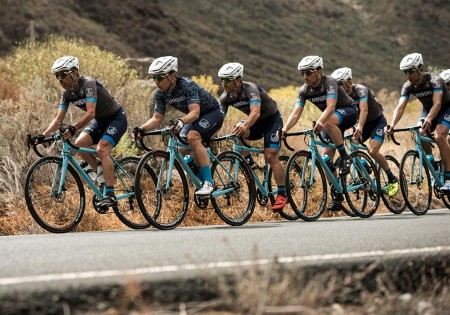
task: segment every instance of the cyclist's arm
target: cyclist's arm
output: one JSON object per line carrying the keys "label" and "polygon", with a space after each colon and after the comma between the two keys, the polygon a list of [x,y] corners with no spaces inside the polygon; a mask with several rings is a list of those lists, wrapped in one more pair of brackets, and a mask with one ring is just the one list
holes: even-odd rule
{"label": "cyclist's arm", "polygon": [[152,117],[139,128],[143,128],[146,132],[148,130],[152,130],[158,127],[159,127],[163,120],[164,115],[160,114],[161,113],[154,112],[153,117]]}
{"label": "cyclist's arm", "polygon": [[89,123],[94,117],[95,119],[95,112],[96,104],[93,102],[87,102],[86,105],[86,112],[78,121],[73,124],[74,127],[78,130]]}
{"label": "cyclist's arm", "polygon": [[332,97],[327,97],[326,103],[327,107],[319,118],[317,122],[323,125],[328,121],[329,121],[334,112],[336,108],[337,99]]}
{"label": "cyclist's arm", "polygon": [[48,137],[54,132],[58,129],[58,124],[63,122],[67,111],[66,109],[59,108],[56,116],[45,131],[43,132],[44,137]]}
{"label": "cyclist's arm", "polygon": [[358,120],[358,128],[363,129],[363,128],[365,125],[367,120],[368,110],[368,102],[364,100],[365,101],[360,101],[359,106],[359,112],[360,112]]}
{"label": "cyclist's arm", "polygon": [[434,92],[433,95],[433,105],[425,119],[430,121],[428,122],[432,123],[431,122],[438,114],[441,108],[443,92]]}
{"label": "cyclist's arm", "polygon": [[393,115],[392,122],[391,120],[390,130],[393,130],[396,125],[403,115],[405,109],[408,102],[408,97],[401,97],[399,100],[398,104],[395,109]]}
{"label": "cyclist's arm", "polygon": [[250,106],[250,112],[247,118],[243,124],[244,125],[245,125],[247,129],[251,127],[252,125],[256,123],[260,116],[260,109],[261,105],[260,103],[256,103],[251,105]]}
{"label": "cyclist's arm", "polygon": [[288,118],[286,123],[283,128],[283,132],[288,132],[298,121],[302,113],[304,106],[305,105],[296,105],[294,110],[292,112]]}
{"label": "cyclist's arm", "polygon": [[187,123],[192,123],[200,118],[200,105],[197,103],[192,103],[188,105],[189,112],[184,116],[179,118],[186,124]]}

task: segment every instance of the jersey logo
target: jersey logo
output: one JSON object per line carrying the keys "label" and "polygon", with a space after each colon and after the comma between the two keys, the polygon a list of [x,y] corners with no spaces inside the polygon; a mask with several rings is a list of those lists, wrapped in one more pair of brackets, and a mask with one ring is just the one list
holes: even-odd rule
{"label": "jersey logo", "polygon": [[256,100],[257,98],[257,97],[256,93],[250,93],[249,96],[249,100]]}
{"label": "jersey logo", "polygon": [[87,88],[86,91],[86,97],[92,97],[94,94],[93,89],[91,88]]}
{"label": "jersey logo", "polygon": [[434,82],[433,84],[433,88],[436,89],[440,89],[440,85],[439,82]]}
{"label": "jersey logo", "polygon": [[327,93],[330,94],[335,93],[335,87],[333,86],[328,86],[327,89]]}
{"label": "jersey logo", "polygon": [[383,133],[384,135],[383,129],[377,129],[376,134],[377,135],[381,137],[382,135],[383,137]]}
{"label": "jersey logo", "polygon": [[366,96],[366,94],[364,90],[360,90],[358,93],[359,97],[361,97],[361,98]]}
{"label": "jersey logo", "polygon": [[117,131],[117,129],[115,127],[111,126],[112,127],[108,127],[107,132],[109,134],[114,135]]}
{"label": "jersey logo", "polygon": [[448,114],[447,113],[444,117],[444,118],[446,121],[450,121],[450,115]]}
{"label": "jersey logo", "polygon": [[201,119],[199,123],[200,126],[205,129],[210,127],[210,125],[209,121],[208,121],[205,119]]}
{"label": "jersey logo", "polygon": [[343,109],[338,109],[335,111],[338,111],[341,115],[345,115],[346,113],[347,112]]}

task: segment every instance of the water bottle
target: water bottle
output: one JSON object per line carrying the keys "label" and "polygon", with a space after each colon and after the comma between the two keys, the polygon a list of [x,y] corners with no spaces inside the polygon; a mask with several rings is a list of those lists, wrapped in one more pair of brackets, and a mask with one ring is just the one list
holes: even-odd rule
{"label": "water bottle", "polygon": [[105,181],[103,173],[102,165],[100,161],[98,161],[97,164],[97,177],[96,179],[98,184],[100,185],[105,183]]}
{"label": "water bottle", "polygon": [[186,155],[184,158],[184,160],[188,165],[192,171],[196,176],[199,174],[199,169],[191,155]]}
{"label": "water bottle", "polygon": [[361,158],[361,163],[365,168],[367,171],[369,175],[370,173],[371,175],[372,171],[370,164],[367,161],[367,160],[363,158],[362,160]]}
{"label": "water bottle", "polygon": [[440,163],[439,161],[435,161],[434,156],[431,154],[427,154],[427,158],[431,163],[436,172],[440,173],[439,172]]}
{"label": "water bottle", "polygon": [[81,164],[80,165],[89,177],[94,181],[96,180],[97,176],[97,174],[87,162],[83,160]]}
{"label": "water bottle", "polygon": [[336,169],[333,162],[329,156],[330,155],[324,154],[322,157],[324,161],[327,165],[331,172],[333,173]]}

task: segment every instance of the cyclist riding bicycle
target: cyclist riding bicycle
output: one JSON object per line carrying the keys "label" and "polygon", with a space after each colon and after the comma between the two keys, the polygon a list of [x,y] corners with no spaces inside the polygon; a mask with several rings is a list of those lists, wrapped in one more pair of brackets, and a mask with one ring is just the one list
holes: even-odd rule
{"label": "cyclist riding bicycle", "polygon": [[[69,105],[72,104],[86,112],[79,120],[67,127],[64,133],[64,138],[69,138],[75,135],[76,131],[87,125],[82,131],[73,144],[80,147],[88,147],[97,143],[97,157],[100,159],[103,170],[103,174],[106,187],[105,194],[106,196],[96,204],[100,207],[109,207],[117,205],[117,201],[114,191],[114,165],[109,155],[114,146],[118,143],[127,128],[127,119],[124,111],[120,104],[115,100],[100,82],[91,77],[79,75],[79,62],[77,58],[72,56],[64,56],[56,60],[53,64],[51,71],[59,81],[64,90],[62,94],[58,111],[56,116],[42,135],[38,136],[38,140],[48,137],[58,129],[58,124],[62,123],[66,115]],[[89,164],[92,169],[97,170],[97,160],[95,156],[89,154],[79,153],[80,156]]]}
{"label": "cyclist riding bicycle", "polygon": [[[270,97],[266,91],[254,83],[242,80],[243,76],[244,66],[239,63],[234,62],[223,65],[218,72],[224,91],[219,100],[219,101],[225,116],[229,107],[233,107],[248,115],[247,120],[237,123],[232,133],[252,141],[253,140],[264,138],[264,157],[269,164],[273,172],[278,188],[278,195],[272,207],[273,212],[281,211],[287,203],[288,199],[286,194],[284,169],[279,161],[280,141],[278,134],[278,129],[284,125],[276,102]],[[254,163],[253,159],[247,151],[248,155],[245,157],[250,164]]]}
{"label": "cyclist riding bicycle", "polygon": [[216,99],[196,83],[189,78],[177,76],[178,66],[178,58],[171,56],[164,56],[154,60],[150,66],[148,72],[152,77],[157,87],[154,98],[155,107],[153,116],[145,123],[140,128],[140,132],[153,129],[159,126],[163,119],[168,104],[185,114],[177,120],[175,125],[171,127],[175,132],[179,132],[181,136],[186,137],[193,154],[192,153],[195,162],[199,168],[199,177],[203,182],[203,187],[194,193],[197,195],[208,195],[212,193],[214,189],[210,163],[204,143],[208,143],[211,137],[221,128],[224,118],[224,116]]}
{"label": "cyclist riding bicycle", "polygon": [[[315,105],[323,112],[317,120],[314,130],[316,132],[321,132],[324,139],[332,141],[336,146],[341,158],[339,164],[340,174],[345,175],[349,173],[351,161],[349,154],[346,151],[343,140],[343,134],[345,130],[354,126],[357,121],[358,116],[357,109],[352,98],[347,95],[342,87],[337,82],[334,78],[322,74],[323,64],[323,59],[319,56],[306,56],[299,63],[298,68],[305,82],[299,90],[295,107],[283,128],[283,133],[287,132],[296,124],[300,117],[307,100]],[[344,198],[341,193],[337,195],[328,208],[330,210],[340,210],[339,204],[343,202]],[[332,162],[336,150],[328,147],[324,147],[320,150],[322,155],[328,155]]]}
{"label": "cyclist riding bicycle", "polygon": [[448,88],[450,89],[450,69],[448,69],[441,72],[439,76],[444,80]]}
{"label": "cyclist riding bicycle", "polygon": [[354,100],[359,112],[359,118],[353,135],[355,139],[360,139],[364,142],[371,138],[368,147],[368,152],[371,157],[375,159],[388,176],[388,185],[382,187],[383,191],[391,197],[398,193],[399,188],[398,179],[392,172],[384,155],[379,152],[384,140],[384,129],[387,125],[387,121],[384,115],[382,106],[377,100],[372,93],[366,86],[359,84],[353,84],[352,79],[352,70],[346,66],[335,70],[331,75],[343,88],[348,95]]}
{"label": "cyclist riding bicycle", "polygon": [[[400,70],[404,71],[408,81],[405,82],[401,90],[401,95],[397,107],[395,108],[391,124],[385,131],[387,135],[391,135],[396,125],[402,117],[410,96],[412,94],[422,103],[423,107],[419,122],[423,121],[421,125],[421,132],[434,132],[435,141],[439,148],[444,167],[444,177],[445,181],[444,186],[439,189],[446,193],[450,192],[450,148],[447,139],[450,123],[450,93],[443,79],[436,74],[423,71],[423,56],[419,53],[413,53],[405,56],[400,63]],[[431,154],[433,149],[425,142],[423,146],[426,153]]]}

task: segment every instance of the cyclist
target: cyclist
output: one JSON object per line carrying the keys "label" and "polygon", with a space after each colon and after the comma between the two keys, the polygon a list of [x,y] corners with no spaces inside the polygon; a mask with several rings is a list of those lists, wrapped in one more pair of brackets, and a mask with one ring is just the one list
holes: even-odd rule
{"label": "cyclist", "polygon": [[448,88],[450,89],[450,69],[447,69],[440,73],[440,77],[444,80]]}
{"label": "cyclist", "polygon": [[358,108],[359,114],[358,122],[355,128],[354,135],[354,139],[361,139],[363,143],[370,138],[368,149],[370,156],[376,160],[380,166],[386,173],[388,177],[388,185],[382,187],[383,191],[391,197],[395,195],[399,190],[398,179],[392,172],[386,159],[380,152],[384,139],[384,129],[388,123],[384,115],[382,107],[369,89],[363,85],[359,84],[353,84],[352,79],[352,70],[346,66],[335,70],[331,75],[342,86],[345,91],[355,102]]}
{"label": "cyclist", "polygon": [[[225,116],[229,107],[233,107],[248,115],[247,119],[238,123],[234,128],[233,133],[246,139],[253,140],[264,138],[264,157],[269,164],[273,172],[278,188],[278,194],[272,209],[274,212],[281,211],[288,202],[285,186],[284,169],[279,161],[278,157],[280,149],[280,140],[278,136],[278,130],[284,125],[276,102],[270,97],[266,91],[254,83],[242,80],[244,67],[242,64],[234,62],[223,65],[218,72],[224,91],[219,100],[219,101]],[[255,163],[249,153],[246,157],[250,164]]]}
{"label": "cyclist", "polygon": [[[450,192],[450,149],[447,137],[450,125],[450,93],[443,79],[436,74],[423,71],[423,56],[419,53],[413,53],[405,56],[400,63],[400,70],[404,71],[407,79],[402,88],[398,104],[394,111],[392,121],[390,125],[385,131],[387,135],[391,135],[396,125],[402,117],[410,96],[412,94],[422,103],[423,107],[421,115],[421,132],[429,131],[434,133],[436,143],[438,146],[444,167],[444,177],[445,179],[444,186],[439,189],[446,193]],[[431,154],[433,149],[428,145],[424,145],[424,149],[427,154]]]}
{"label": "cyclist", "polygon": [[[337,83],[334,78],[322,74],[323,64],[323,59],[319,56],[305,56],[299,63],[298,67],[305,82],[299,90],[295,107],[293,111],[290,115],[282,131],[286,133],[296,124],[300,117],[307,100],[314,104],[323,112],[318,119],[314,128],[314,132],[321,132],[324,139],[330,139],[336,146],[340,154],[339,170],[341,175],[349,174],[351,160],[349,155],[346,151],[343,140],[343,134],[345,130],[355,125],[358,116],[357,109],[353,101]],[[340,205],[344,199],[342,194],[337,194],[328,208],[330,210],[340,210]],[[321,151],[322,155],[328,155],[332,162],[336,150],[328,147],[323,147]]]}
{"label": "cyclist", "polygon": [[175,125],[171,127],[176,132],[186,137],[193,154],[194,161],[198,165],[200,173],[199,177],[203,182],[203,187],[194,193],[197,195],[208,195],[212,193],[214,189],[214,185],[212,177],[210,163],[204,143],[208,143],[211,137],[221,128],[224,118],[224,116],[216,99],[196,83],[189,78],[177,76],[178,66],[178,58],[171,56],[164,56],[154,60],[149,67],[148,73],[151,75],[157,87],[154,98],[155,106],[154,113],[152,117],[140,127],[140,132],[153,129],[160,125],[166,111],[166,106],[170,105],[185,114],[177,120]]}
{"label": "cyclist", "polygon": [[[41,136],[46,138],[58,129],[58,124],[63,122],[70,103],[86,112],[79,120],[67,127],[64,133],[64,138],[69,138],[75,135],[76,131],[87,125],[74,142],[75,146],[88,147],[97,143],[97,156],[101,161],[106,188],[105,193],[105,197],[96,204],[101,207],[117,206],[117,201],[114,191],[114,165],[109,155],[114,146],[118,143],[127,128],[127,120],[125,112],[119,103],[115,100],[101,83],[92,77],[79,75],[79,62],[77,58],[72,56],[64,56],[56,60],[53,64],[51,71],[59,81],[64,90],[62,94],[58,111],[56,116]],[[79,153],[80,155],[94,170],[97,169],[97,160],[95,156],[89,154]]]}

